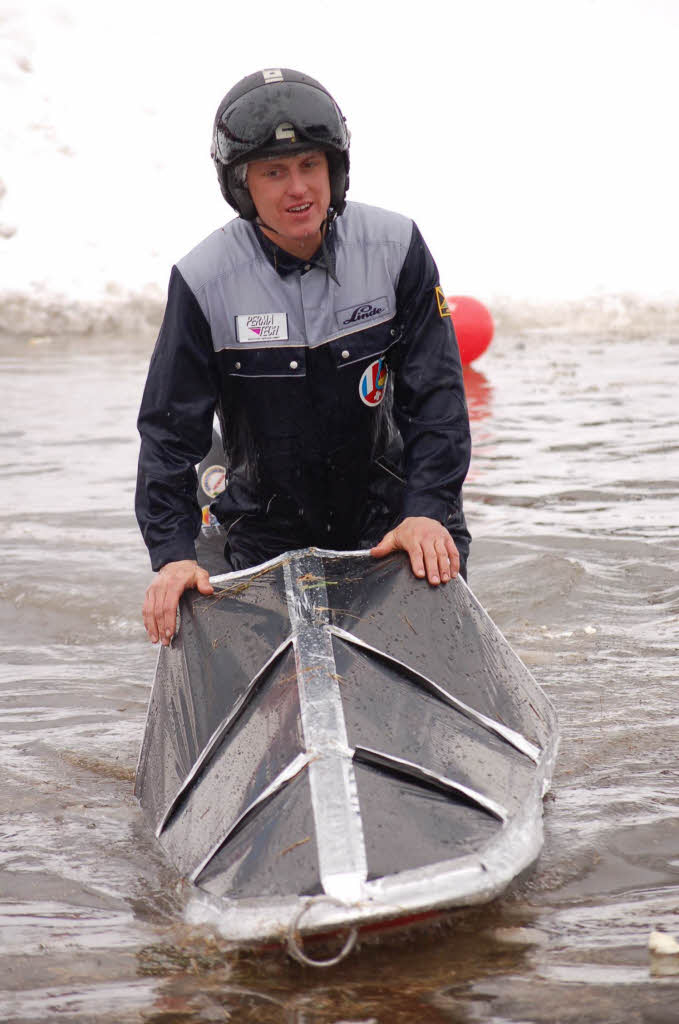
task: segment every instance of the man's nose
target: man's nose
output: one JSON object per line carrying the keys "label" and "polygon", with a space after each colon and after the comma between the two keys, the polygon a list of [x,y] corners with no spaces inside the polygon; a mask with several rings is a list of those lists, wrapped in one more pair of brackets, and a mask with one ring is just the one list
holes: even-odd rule
{"label": "man's nose", "polygon": [[289,173],[288,184],[288,191],[293,194],[301,194],[306,190],[306,185],[303,174],[299,171],[295,169],[291,169]]}

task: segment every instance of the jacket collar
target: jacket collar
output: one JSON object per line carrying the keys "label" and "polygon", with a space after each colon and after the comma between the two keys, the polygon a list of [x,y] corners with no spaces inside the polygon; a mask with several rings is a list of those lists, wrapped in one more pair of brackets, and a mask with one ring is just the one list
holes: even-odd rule
{"label": "jacket collar", "polygon": [[284,277],[296,271],[304,273],[313,267],[324,270],[338,284],[335,272],[336,263],[335,254],[335,236],[332,223],[330,224],[317,251],[308,259],[302,259],[285,251],[268,238],[263,232],[258,224],[254,223],[256,237],[267,259],[280,276]]}

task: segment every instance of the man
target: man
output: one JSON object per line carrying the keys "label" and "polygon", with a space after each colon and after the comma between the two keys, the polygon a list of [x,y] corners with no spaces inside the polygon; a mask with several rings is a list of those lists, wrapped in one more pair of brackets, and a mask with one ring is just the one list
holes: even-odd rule
{"label": "man", "polygon": [[250,567],[288,550],[314,545],[334,549],[370,548],[376,558],[401,548],[408,553],[414,574],[437,586],[465,569],[470,539],[462,511],[461,489],[470,461],[470,436],[458,350],[436,267],[415,224],[401,215],[347,201],[350,136],[338,105],[316,80],[288,69],[267,69],[244,78],[221,101],[214,124],[212,151],[223,195],[240,215],[209,236],[172,269],[164,321],[151,362],[139,418],[141,441],[136,512],[157,576],[147,591],[142,617],[151,641],[168,644],[174,632],[178,600],[187,587],[211,594],[208,572],[196,561],[195,540],[200,528],[195,466],[210,449],[214,411],[220,417],[229,483],[211,509],[225,529],[225,570]]}

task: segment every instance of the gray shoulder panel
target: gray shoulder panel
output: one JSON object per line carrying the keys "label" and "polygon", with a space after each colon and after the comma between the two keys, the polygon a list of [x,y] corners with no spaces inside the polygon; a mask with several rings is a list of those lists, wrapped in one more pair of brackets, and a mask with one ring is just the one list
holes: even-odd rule
{"label": "gray shoulder panel", "polygon": [[[251,348],[292,345],[315,346],[393,319],[396,313],[396,284],[410,245],[414,223],[404,216],[364,204],[350,203],[335,225],[337,285],[324,271],[316,268],[303,275],[294,273],[281,277],[272,267],[261,248],[252,225],[238,217],[212,233],[176,265],[195,296],[211,328],[215,350]],[[273,324],[276,335],[265,342],[259,329],[253,334],[246,326],[251,322]]]}
{"label": "gray shoulder panel", "polygon": [[341,241],[369,246],[386,245],[393,245],[404,250],[402,259],[404,259],[411,241],[413,226],[413,220],[398,213],[362,203],[349,202],[343,215],[336,222],[335,229]]}
{"label": "gray shoulder panel", "polygon": [[310,344],[320,344],[392,319],[396,313],[396,285],[409,248],[413,230],[413,222],[402,215],[364,204],[350,202],[336,224],[336,269],[340,286],[334,289],[332,300],[320,313]]}
{"label": "gray shoulder panel", "polygon": [[259,245],[252,225],[240,218],[235,218],[210,234],[178,262],[177,266],[186,282],[196,296],[207,316],[207,308],[203,297],[216,280],[227,277],[235,271],[243,272],[251,263],[266,262],[266,258]]}

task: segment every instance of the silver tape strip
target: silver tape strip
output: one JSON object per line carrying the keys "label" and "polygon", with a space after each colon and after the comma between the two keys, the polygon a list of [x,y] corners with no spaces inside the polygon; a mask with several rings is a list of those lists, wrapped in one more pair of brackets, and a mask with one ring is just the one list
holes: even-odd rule
{"label": "silver tape strip", "polygon": [[328,628],[330,632],[349,643],[369,651],[405,670],[426,689],[472,720],[499,736],[516,749],[528,757],[535,763],[539,763],[542,750],[523,735],[475,710],[468,705],[454,697],[438,684],[404,662],[374,647],[353,634],[331,624]]}
{"label": "silver tape strip", "polygon": [[218,590],[225,589],[220,585],[225,585],[233,581],[249,577],[255,579],[260,575],[272,568],[289,560],[294,553],[287,552],[255,566],[240,570],[236,570],[226,573],[210,576],[210,581],[213,585],[218,584]]}
{"label": "silver tape strip", "polygon": [[189,876],[190,881],[195,883],[199,876],[208,864],[245,819],[258,807],[270,799],[289,782],[299,774],[308,764],[309,758],[307,754],[299,753],[257,797],[231,824],[218,841],[213,846],[197,867],[196,866]]}
{"label": "silver tape strip", "polygon": [[503,806],[484,794],[416,763],[369,748],[359,746],[355,747],[355,759],[366,764],[391,770],[413,780],[434,786],[452,795],[462,795],[475,804],[505,823],[509,816],[508,812]]}
{"label": "silver tape strip", "polygon": [[220,744],[222,739],[230,730],[241,714],[249,703],[259,684],[268,671],[287,649],[293,640],[290,635],[274,652],[252,679],[225,719],[219,724],[200,753],[197,759],[168,806],[156,830],[156,837],[159,838],[177,806],[182,795],[188,788]]}
{"label": "silver tape strip", "polygon": [[352,751],[349,747],[329,624],[326,587],[323,562],[314,552],[306,551],[283,567],[296,662],[301,718],[306,749],[310,759],[308,770],[321,880],[325,893],[345,903],[356,903],[362,896],[362,888],[367,876],[367,861]]}

